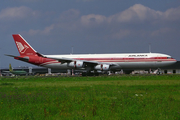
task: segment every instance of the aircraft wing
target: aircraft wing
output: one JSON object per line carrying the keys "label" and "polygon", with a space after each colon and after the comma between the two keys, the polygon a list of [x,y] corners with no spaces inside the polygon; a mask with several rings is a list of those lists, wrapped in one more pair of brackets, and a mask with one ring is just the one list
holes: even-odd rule
{"label": "aircraft wing", "polygon": [[67,58],[62,57],[62,58],[51,57],[43,56],[46,58],[54,59],[60,62],[62,63],[60,64],[67,63],[75,61],[75,59]]}
{"label": "aircraft wing", "polygon": [[9,71],[1,71],[4,73],[12,73]]}
{"label": "aircraft wing", "polygon": [[81,61],[85,63],[94,64],[95,64],[95,65],[99,63],[95,61],[89,61],[79,60],[71,58],[64,58],[66,57],[59,58],[51,57],[47,57],[45,58],[49,58],[57,60],[63,64],[63,63],[67,63],[75,61]]}
{"label": "aircraft wing", "polygon": [[102,64],[113,65],[117,65],[115,64],[106,63],[95,61],[94,61],[80,60],[71,58],[67,58],[63,57],[62,58],[48,57],[46,55],[46,58],[49,58],[57,60],[63,64],[63,63],[67,63],[75,61],[81,61],[86,64],[94,66],[97,65]]}

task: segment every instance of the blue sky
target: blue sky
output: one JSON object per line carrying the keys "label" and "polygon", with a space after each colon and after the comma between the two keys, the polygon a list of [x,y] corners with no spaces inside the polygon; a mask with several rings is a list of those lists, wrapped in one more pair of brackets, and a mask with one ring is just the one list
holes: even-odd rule
{"label": "blue sky", "polygon": [[138,53],[149,52],[149,44],[151,44],[151,52],[160,53],[164,53],[170,55],[180,61],[179,49],[180,43],[180,0],[50,0],[8,0],[4,1],[1,1],[0,8],[0,42],[1,40],[0,49],[0,67],[8,67],[10,62],[13,66],[33,66],[31,65],[3,55],[6,54],[19,55],[11,34],[21,34],[37,52],[44,54],[70,54],[72,45],[76,54],[83,53],[91,54],[98,53]]}

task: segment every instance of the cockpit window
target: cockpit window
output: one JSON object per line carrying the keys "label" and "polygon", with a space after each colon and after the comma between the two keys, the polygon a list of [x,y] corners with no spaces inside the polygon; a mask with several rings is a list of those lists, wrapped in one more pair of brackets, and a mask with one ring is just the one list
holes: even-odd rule
{"label": "cockpit window", "polygon": [[167,57],[167,59],[171,59],[173,57]]}

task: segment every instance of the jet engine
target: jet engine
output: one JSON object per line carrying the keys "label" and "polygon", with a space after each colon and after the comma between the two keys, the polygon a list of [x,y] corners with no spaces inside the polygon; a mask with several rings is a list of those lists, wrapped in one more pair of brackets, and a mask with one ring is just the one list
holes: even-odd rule
{"label": "jet engine", "polygon": [[97,65],[93,68],[96,70],[108,71],[110,69],[110,65],[102,64],[101,65]]}
{"label": "jet engine", "polygon": [[76,68],[80,68],[84,67],[84,63],[81,61],[74,61],[67,64],[68,67]]}

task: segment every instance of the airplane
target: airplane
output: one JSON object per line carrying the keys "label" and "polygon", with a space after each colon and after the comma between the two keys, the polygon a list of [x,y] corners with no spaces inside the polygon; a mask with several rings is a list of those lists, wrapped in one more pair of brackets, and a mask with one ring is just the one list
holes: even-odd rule
{"label": "airplane", "polygon": [[20,56],[8,55],[6,54],[7,56],[14,57],[14,59],[19,60],[35,65],[49,68],[58,69],[63,69],[70,70],[68,69],[77,70],[83,70],[82,74],[83,76],[88,75],[97,75],[100,73],[110,71],[114,71],[112,72],[123,70],[127,70],[132,69],[130,70],[143,69],[155,69],[173,64],[177,61],[176,60],[170,56],[165,54],[155,53],[138,53],[108,54],[80,54],[60,55],[45,55],[41,54],[33,49],[27,41],[19,34],[14,34],[11,36],[13,36],[15,43],[19,52]]}
{"label": "airplane", "polygon": [[11,64],[9,64],[9,70],[12,74],[17,75],[27,75],[27,72],[23,70],[15,70],[15,72],[12,68]]}
{"label": "airplane", "polygon": [[27,75],[28,73],[26,71],[22,70],[13,70],[11,64],[9,64],[9,71],[2,71],[6,73],[11,73],[15,75]]}

